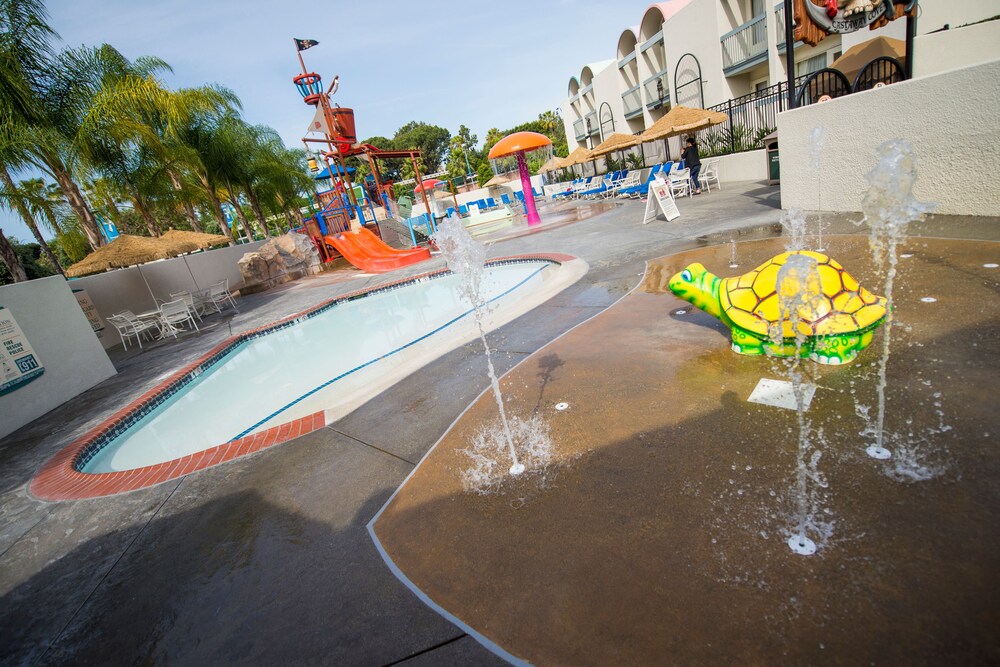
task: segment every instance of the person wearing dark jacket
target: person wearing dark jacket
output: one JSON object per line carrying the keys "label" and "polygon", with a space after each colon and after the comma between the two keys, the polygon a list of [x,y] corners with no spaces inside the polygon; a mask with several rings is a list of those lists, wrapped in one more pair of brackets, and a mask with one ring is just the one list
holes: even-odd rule
{"label": "person wearing dark jacket", "polygon": [[692,136],[686,139],[687,145],[682,155],[685,165],[690,171],[690,178],[692,182],[693,189],[694,194],[701,194],[700,184],[698,178],[700,170],[701,164],[695,140]]}

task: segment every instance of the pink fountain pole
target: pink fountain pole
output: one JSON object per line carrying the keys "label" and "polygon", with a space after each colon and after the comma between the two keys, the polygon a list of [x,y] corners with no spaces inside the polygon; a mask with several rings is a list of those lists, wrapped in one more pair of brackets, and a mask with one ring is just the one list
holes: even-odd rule
{"label": "pink fountain pole", "polygon": [[523,190],[525,204],[527,221],[528,225],[535,225],[540,224],[540,219],[536,210],[532,186],[530,180],[530,174],[527,165],[524,150],[516,152],[516,158]]}

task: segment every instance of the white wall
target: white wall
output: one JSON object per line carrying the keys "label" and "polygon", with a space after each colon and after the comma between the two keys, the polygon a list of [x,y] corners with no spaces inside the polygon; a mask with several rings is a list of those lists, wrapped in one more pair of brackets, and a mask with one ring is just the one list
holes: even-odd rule
{"label": "white wall", "polygon": [[709,160],[719,160],[719,180],[725,182],[740,181],[761,181],[767,179],[766,149],[757,150],[711,158],[702,158],[702,164]]}
{"label": "white wall", "polygon": [[115,329],[106,321],[106,317],[125,310],[131,310],[138,313],[155,309],[157,305],[149,291],[162,302],[170,299],[170,293],[203,289],[224,279],[228,279],[231,290],[239,288],[244,283],[237,263],[242,256],[259,248],[267,241],[257,241],[249,243],[230,246],[170,259],[144,264],[141,268],[133,267],[70,280],[71,287],[85,289],[104,321],[105,329],[99,339],[106,349],[122,343]]}
{"label": "white wall", "polygon": [[45,370],[42,375],[4,395],[0,395],[0,439],[116,373],[115,369],[94,333],[65,279],[61,275],[10,285],[0,286],[0,304],[11,312]]}
{"label": "white wall", "polygon": [[[919,200],[938,203],[938,214],[1000,216],[1000,188],[996,175],[1000,173],[1000,118],[996,107],[1000,98],[1000,61],[995,61],[928,77],[923,77],[786,112],[778,115],[782,206],[812,210],[859,211],[868,183],[865,176],[876,164],[876,148],[887,139],[907,139],[916,151],[918,178],[914,193]],[[820,156],[820,174],[810,167],[808,138],[815,127],[824,127],[824,146]]]}
{"label": "white wall", "polygon": [[[926,76],[975,64],[1000,59],[1000,20],[997,20],[917,37],[914,43],[914,77]],[[1000,14],[1000,2],[997,2],[996,11]]]}

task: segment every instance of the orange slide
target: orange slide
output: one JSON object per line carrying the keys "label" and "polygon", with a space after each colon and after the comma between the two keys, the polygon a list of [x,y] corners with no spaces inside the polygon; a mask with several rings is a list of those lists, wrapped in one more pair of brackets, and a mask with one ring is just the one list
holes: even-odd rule
{"label": "orange slide", "polygon": [[416,248],[408,250],[401,250],[390,247],[368,229],[361,228],[356,231],[350,231],[324,237],[325,242],[334,248],[353,265],[367,273],[382,273],[425,260],[430,259],[430,250],[426,248]]}

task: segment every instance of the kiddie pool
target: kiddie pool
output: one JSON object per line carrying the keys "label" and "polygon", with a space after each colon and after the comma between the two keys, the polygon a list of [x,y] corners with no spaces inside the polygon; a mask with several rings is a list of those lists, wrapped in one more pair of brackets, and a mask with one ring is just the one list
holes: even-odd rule
{"label": "kiddie pool", "polygon": [[[445,270],[363,292],[346,295],[284,320],[229,339],[59,452],[37,474],[29,488],[36,497],[53,500],[101,496],[147,487],[296,438],[336,420],[428,362],[478,335],[471,314],[471,305],[460,295],[459,277]],[[488,263],[481,293],[490,303],[486,324],[490,330],[521,315],[578,279],[588,270],[584,261],[560,254],[498,259]]]}

